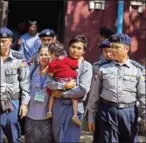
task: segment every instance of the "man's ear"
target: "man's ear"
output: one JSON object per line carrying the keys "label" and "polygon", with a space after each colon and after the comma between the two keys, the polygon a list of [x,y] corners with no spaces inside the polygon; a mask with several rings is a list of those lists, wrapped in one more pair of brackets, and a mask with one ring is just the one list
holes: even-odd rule
{"label": "man's ear", "polygon": [[128,53],[130,50],[130,46],[127,46],[126,44],[125,48]]}
{"label": "man's ear", "polygon": [[9,39],[11,43],[13,39],[11,38],[9,38]]}

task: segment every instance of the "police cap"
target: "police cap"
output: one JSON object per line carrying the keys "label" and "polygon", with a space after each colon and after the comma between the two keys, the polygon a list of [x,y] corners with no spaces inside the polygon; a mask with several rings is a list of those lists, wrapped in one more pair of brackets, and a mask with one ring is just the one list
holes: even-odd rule
{"label": "police cap", "polygon": [[5,27],[1,27],[3,28],[0,28],[0,37],[3,38],[12,38],[13,36],[13,32],[9,29]]}
{"label": "police cap", "polygon": [[44,29],[46,30],[41,31],[39,35],[39,37],[54,37],[55,36],[55,32],[53,30],[49,29]]}
{"label": "police cap", "polygon": [[98,47],[101,48],[111,48],[111,42],[107,39],[106,39],[102,41],[100,46]]}
{"label": "police cap", "polygon": [[130,46],[131,46],[131,39],[128,35],[124,34],[115,34],[111,36],[110,35],[109,40],[110,42],[114,42],[124,44]]}

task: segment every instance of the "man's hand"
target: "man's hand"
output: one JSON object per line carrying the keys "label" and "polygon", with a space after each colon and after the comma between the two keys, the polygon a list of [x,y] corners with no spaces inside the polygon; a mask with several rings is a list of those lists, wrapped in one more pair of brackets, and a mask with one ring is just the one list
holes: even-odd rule
{"label": "man's hand", "polygon": [[27,105],[22,104],[20,107],[20,111],[19,114],[21,119],[26,116],[28,109],[27,110]]}
{"label": "man's hand", "polygon": [[52,96],[56,98],[61,98],[61,96],[63,93],[63,92],[58,90],[54,90],[53,92],[52,90]]}
{"label": "man's hand", "polygon": [[71,89],[75,87],[76,85],[76,81],[74,79],[68,82],[64,85],[65,89]]}
{"label": "man's hand", "polygon": [[20,45],[21,45],[22,41],[21,39],[18,39],[17,44]]}
{"label": "man's hand", "polygon": [[88,122],[88,127],[89,131],[93,133],[95,130],[95,123],[92,123]]}

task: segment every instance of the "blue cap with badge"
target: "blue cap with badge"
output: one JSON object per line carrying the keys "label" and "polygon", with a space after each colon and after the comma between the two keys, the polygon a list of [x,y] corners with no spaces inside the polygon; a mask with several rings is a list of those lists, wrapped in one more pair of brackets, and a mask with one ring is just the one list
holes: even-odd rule
{"label": "blue cap with badge", "polygon": [[5,27],[1,27],[3,28],[0,28],[0,38],[12,38],[13,36],[13,32],[9,29]]}
{"label": "blue cap with badge", "polygon": [[54,37],[55,36],[55,32],[53,30],[49,29],[46,29],[44,30],[39,33],[39,37]]}
{"label": "blue cap with badge", "polygon": [[101,48],[111,48],[111,42],[107,39],[106,39],[102,41],[100,46],[98,47]]}
{"label": "blue cap with badge", "polygon": [[114,42],[127,45],[130,46],[131,46],[131,39],[128,35],[124,34],[115,34],[113,35],[108,38],[110,42]]}

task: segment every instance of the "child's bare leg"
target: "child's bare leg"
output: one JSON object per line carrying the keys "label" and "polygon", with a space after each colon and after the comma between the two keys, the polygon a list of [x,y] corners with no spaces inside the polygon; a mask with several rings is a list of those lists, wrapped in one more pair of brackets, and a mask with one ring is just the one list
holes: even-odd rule
{"label": "child's bare leg", "polygon": [[74,116],[73,114],[72,120],[77,126],[81,126],[81,123],[79,119],[78,118],[78,100],[72,99],[73,106],[73,110]]}
{"label": "child's bare leg", "polygon": [[50,109],[48,110],[46,118],[49,119],[53,118],[52,117],[52,110],[55,98],[51,95],[49,102],[48,108]]}

